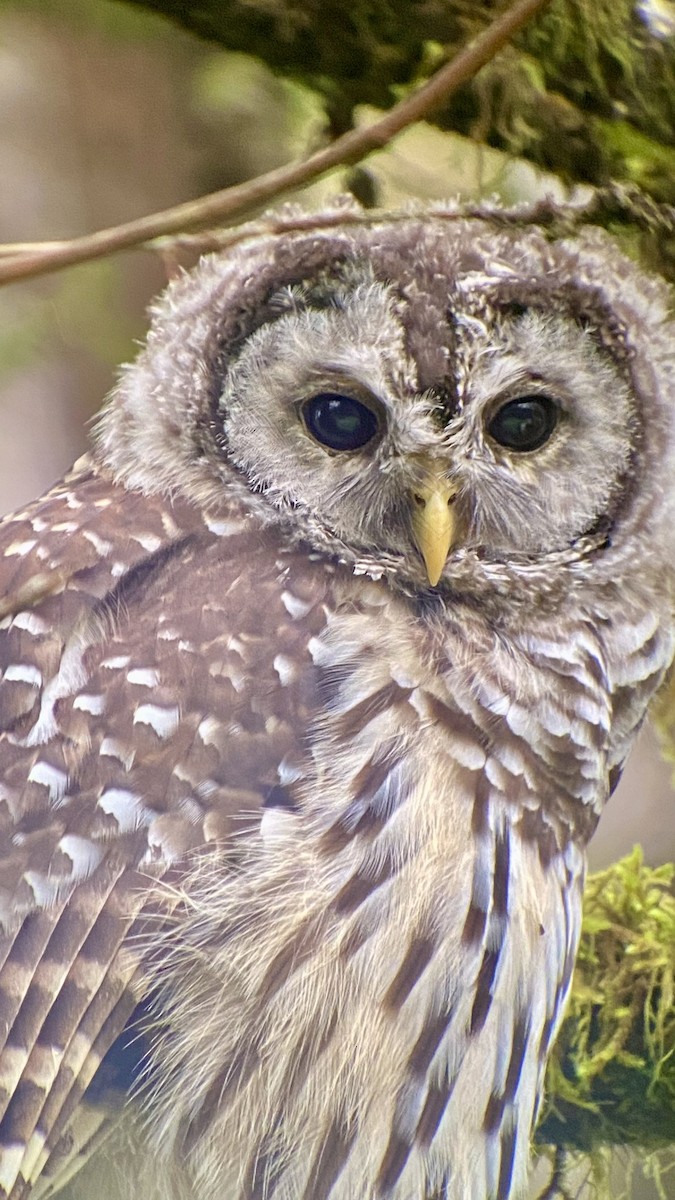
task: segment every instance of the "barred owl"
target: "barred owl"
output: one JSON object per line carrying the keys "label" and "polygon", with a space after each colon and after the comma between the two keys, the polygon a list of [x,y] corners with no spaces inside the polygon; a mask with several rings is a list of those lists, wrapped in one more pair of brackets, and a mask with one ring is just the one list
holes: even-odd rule
{"label": "barred owl", "polygon": [[546,1057],[565,1007],[579,934],[585,848],[673,651],[672,613],[675,554],[675,345],[665,285],[641,273],[597,228],[553,239],[536,223],[447,208],[379,219],[348,212],[243,242],[174,281],[155,309],[146,348],[122,376],[87,455],[59,485],[1,525],[1,944],[0,1196],[52,1197],[91,1154],[118,1160],[121,1195],[209,1200],[510,1200],[523,1194]]}

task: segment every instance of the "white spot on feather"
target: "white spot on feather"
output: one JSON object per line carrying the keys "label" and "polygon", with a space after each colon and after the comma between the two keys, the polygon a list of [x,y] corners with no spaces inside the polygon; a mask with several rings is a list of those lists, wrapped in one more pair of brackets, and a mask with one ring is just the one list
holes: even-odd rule
{"label": "white spot on feather", "polygon": [[17,541],[10,544],[4,551],[4,557],[17,556],[22,556],[30,552],[37,544],[36,538],[23,541]]}
{"label": "white spot on feather", "polygon": [[66,773],[58,768],[46,762],[38,761],[33,766],[27,777],[27,781],[47,788],[51,802],[58,804],[64,797],[68,783],[68,777]]}
{"label": "white spot on feather", "polygon": [[307,615],[313,606],[312,602],[304,601],[299,598],[289,591],[283,591],[281,594],[282,603],[293,620],[301,619]]}
{"label": "white spot on feather", "polygon": [[162,526],[169,538],[173,540],[179,535],[180,531],[178,526],[166,509],[161,514],[161,522]]}
{"label": "white spot on feather", "polygon": [[6,669],[3,677],[6,682],[22,682],[27,683],[34,687],[41,687],[43,680],[42,673],[35,665],[22,663],[18,664],[10,664]]}
{"label": "white spot on feather", "polygon": [[92,530],[86,529],[83,532],[83,536],[94,548],[103,559],[110,553],[113,547],[113,543],[108,540],[102,538]]}
{"label": "white spot on feather", "polygon": [[303,777],[304,773],[298,765],[284,758],[279,764],[277,770],[277,774],[279,781],[282,786],[287,786],[297,781]]}
{"label": "white spot on feather", "polygon": [[120,833],[131,832],[143,826],[147,826],[151,820],[152,814],[144,805],[139,795],[128,790],[116,788],[109,788],[99,797],[98,806],[103,812],[111,816],[117,821]]}
{"label": "white spot on feather", "polygon": [[64,879],[51,878],[35,871],[26,871],[23,877],[30,887],[33,893],[35,901],[38,907],[47,908],[57,901],[64,888]]}
{"label": "white spot on feather", "polygon": [[132,539],[138,543],[147,553],[155,553],[161,545],[161,539],[156,535],[148,533],[136,533],[131,535]]}
{"label": "white spot on feather", "polygon": [[295,662],[287,656],[283,655],[277,655],[273,662],[274,669],[278,675],[282,686],[286,686],[293,682],[297,677],[297,666]]}
{"label": "white spot on feather", "polygon": [[101,715],[105,710],[105,697],[101,694],[88,694],[82,693],[73,700],[73,708],[78,710],[85,711],[93,715]]}
{"label": "white spot on feather", "polygon": [[330,662],[333,656],[328,648],[321,639],[312,636],[307,643],[307,648],[313,662],[317,665],[323,665]]}
{"label": "white spot on feather", "polygon": [[60,838],[57,847],[70,858],[73,864],[72,875],[73,880],[80,880],[86,878],[96,869],[103,857],[103,850],[99,845],[86,838],[71,834],[67,834]]}
{"label": "white spot on feather", "polygon": [[222,727],[220,721],[213,717],[209,716],[204,718],[200,723],[197,729],[197,733],[204,745],[217,744],[217,737]]}
{"label": "white spot on feather", "polygon": [[[384,568],[377,567],[374,563],[364,561],[354,563],[352,568],[354,576],[366,576],[375,581],[380,581],[384,574]],[[340,561],[346,563],[347,560],[341,559]]]}
{"label": "white spot on feather", "polygon": [[132,747],[113,737],[107,737],[102,740],[100,747],[99,755],[115,758],[122,763],[127,772],[131,768],[135,758],[135,751]]}
{"label": "white spot on feather", "polygon": [[178,706],[164,707],[151,704],[139,705],[134,714],[133,724],[148,724],[161,739],[166,739],[174,733],[180,723],[180,711]]}
{"label": "white spot on feather", "polygon": [[160,674],[158,670],[154,668],[134,668],[127,672],[127,679],[129,683],[151,688],[159,685],[160,681]]}
{"label": "white spot on feather", "polygon": [[220,537],[228,537],[243,533],[246,529],[244,522],[240,520],[214,519],[204,516],[204,524],[209,531]]}
{"label": "white spot on feather", "polygon": [[129,665],[130,655],[120,655],[118,656],[112,656],[101,661],[101,667],[105,669],[109,669],[113,670],[122,669]]}
{"label": "white spot on feather", "polygon": [[12,628],[23,630],[34,636],[39,636],[47,633],[49,628],[45,620],[34,613],[30,611],[23,611],[14,615],[12,622]]}
{"label": "white spot on feather", "polygon": [[[78,510],[83,507],[83,503],[77,496],[75,492],[70,491],[65,494],[65,500],[66,504],[69,509]],[[86,467],[85,456],[83,456],[73,464],[73,468],[78,467]]]}

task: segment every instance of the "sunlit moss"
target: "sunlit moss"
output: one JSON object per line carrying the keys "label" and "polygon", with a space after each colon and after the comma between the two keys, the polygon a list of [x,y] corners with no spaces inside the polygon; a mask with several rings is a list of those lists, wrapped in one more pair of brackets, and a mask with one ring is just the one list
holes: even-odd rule
{"label": "sunlit moss", "polygon": [[674,866],[646,867],[639,846],[624,860],[605,871],[591,876],[586,887],[583,930],[569,1010],[548,1068],[546,1108],[537,1133],[538,1142],[596,1155],[608,1146],[638,1146],[647,1151],[675,1142],[675,898],[673,891]]}

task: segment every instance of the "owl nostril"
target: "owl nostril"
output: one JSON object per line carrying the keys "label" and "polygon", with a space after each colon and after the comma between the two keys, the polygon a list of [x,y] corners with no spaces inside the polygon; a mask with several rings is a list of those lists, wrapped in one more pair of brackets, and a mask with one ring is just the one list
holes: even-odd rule
{"label": "owl nostril", "polygon": [[[429,496],[425,497],[418,493],[413,493],[412,499],[416,506],[422,508],[426,506],[429,500]],[[457,496],[454,492],[447,497],[447,506],[450,507],[455,503]]]}

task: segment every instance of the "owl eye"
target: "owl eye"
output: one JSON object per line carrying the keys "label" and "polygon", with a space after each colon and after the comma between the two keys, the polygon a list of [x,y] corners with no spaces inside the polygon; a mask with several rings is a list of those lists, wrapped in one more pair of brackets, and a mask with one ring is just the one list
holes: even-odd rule
{"label": "owl eye", "polygon": [[550,397],[536,394],[517,398],[503,405],[494,416],[488,426],[488,432],[491,438],[500,445],[510,449],[523,452],[536,450],[548,441],[557,423],[558,417],[558,409],[556,404]]}
{"label": "owl eye", "polygon": [[349,396],[338,393],[324,392],[311,398],[302,406],[302,413],[305,424],[310,433],[320,444],[337,451],[352,451],[362,448],[370,442],[378,431],[379,423],[377,415],[366,405]]}

